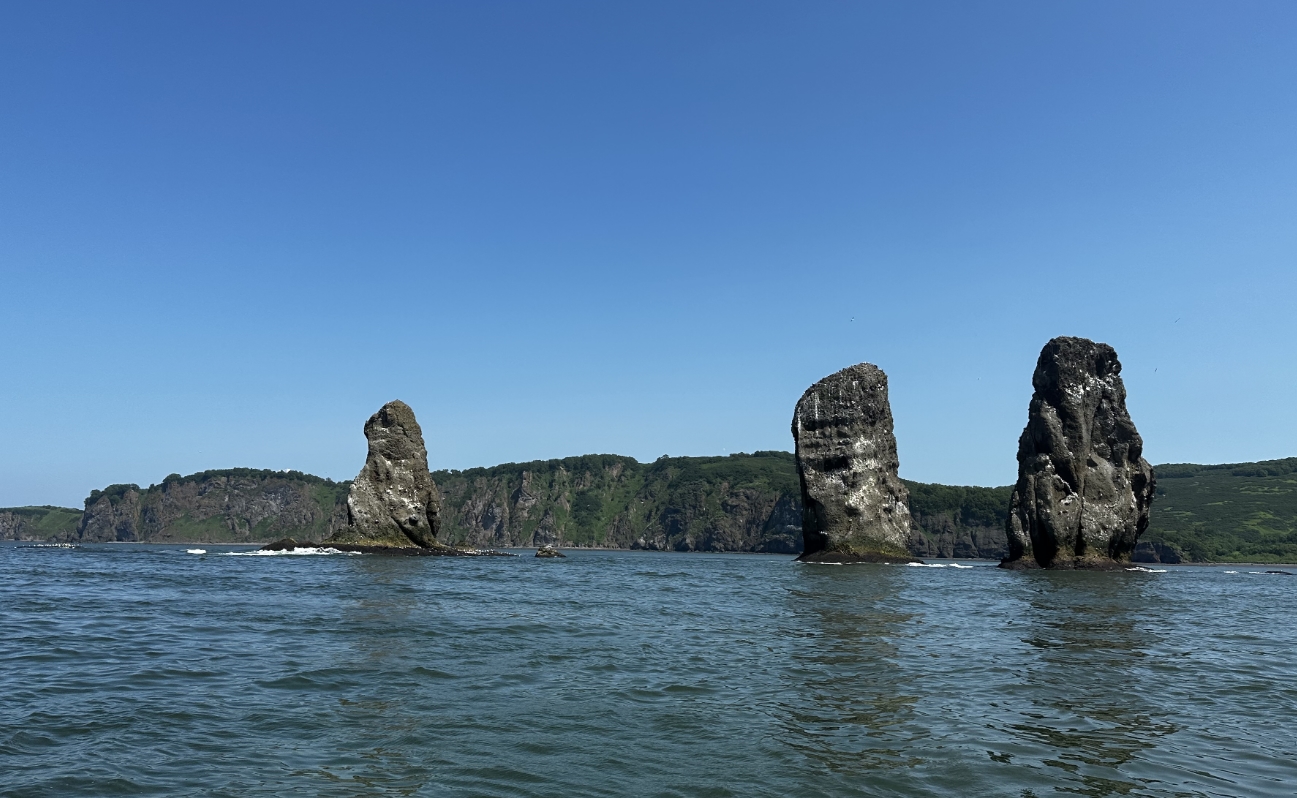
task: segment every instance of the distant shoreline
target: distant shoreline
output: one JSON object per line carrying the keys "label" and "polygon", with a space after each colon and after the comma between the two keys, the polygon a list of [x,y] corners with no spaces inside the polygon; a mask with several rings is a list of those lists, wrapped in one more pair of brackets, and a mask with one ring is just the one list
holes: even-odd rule
{"label": "distant shoreline", "polygon": [[[639,549],[593,546],[556,546],[562,551],[603,551],[684,555],[736,555],[781,557],[793,559],[798,555],[794,553],[777,552],[729,551],[687,551]],[[85,542],[70,542],[64,545],[85,546],[225,546],[260,547],[272,541],[235,543],[227,542],[183,541],[179,542],[152,541],[89,541]],[[1130,562],[1129,567],[1210,567],[1233,566],[1282,568],[1297,568],[1297,563],[1213,561],[1209,562],[1153,563]],[[940,561],[998,563],[996,559],[925,557],[924,561]],[[57,544],[41,540],[7,540],[0,543],[53,546]],[[534,551],[540,547],[532,546],[498,546],[499,551]]]}

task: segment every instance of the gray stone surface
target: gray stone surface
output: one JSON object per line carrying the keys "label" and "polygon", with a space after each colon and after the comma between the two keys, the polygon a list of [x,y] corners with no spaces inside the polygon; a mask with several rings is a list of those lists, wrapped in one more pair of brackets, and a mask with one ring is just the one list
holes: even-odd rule
{"label": "gray stone surface", "polygon": [[797,404],[792,424],[801,489],[804,551],[800,559],[811,561],[910,561],[908,548],[912,538],[907,489],[898,476],[899,463],[888,396],[887,378],[883,371],[872,364],[864,363],[841,370],[809,387]]}
{"label": "gray stone surface", "polygon": [[1142,441],[1125,407],[1126,391],[1120,375],[1121,366],[1113,347],[1081,338],[1059,337],[1047,342],[1040,355],[1033,377],[1034,392],[1018,450],[1019,476],[1012,496],[1006,528],[1010,544],[1005,567],[1096,568],[1115,567],[1129,561],[1138,538],[1147,526],[1155,488],[1153,469],[1142,456]]}
{"label": "gray stone surface", "polygon": [[352,484],[347,500],[347,522],[327,542],[371,546],[447,548],[438,542],[440,503],[438,490],[429,473],[426,450],[420,427],[411,408],[400,400],[385,405],[366,422],[364,430],[369,445],[366,463]]}

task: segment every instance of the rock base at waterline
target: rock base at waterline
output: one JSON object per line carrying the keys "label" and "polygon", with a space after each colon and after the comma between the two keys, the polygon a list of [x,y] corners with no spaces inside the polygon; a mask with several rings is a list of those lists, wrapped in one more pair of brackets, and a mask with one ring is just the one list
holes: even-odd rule
{"label": "rock base at waterline", "polygon": [[567,556],[551,544],[542,547],[537,550],[534,557],[541,558],[564,558]]}
{"label": "rock base at waterline", "polygon": [[895,555],[870,552],[861,553],[826,551],[822,550],[809,554],[805,554],[797,558],[799,562],[844,564],[851,563],[880,563],[885,564],[924,563],[922,559],[904,555]]}
{"label": "rock base at waterline", "polygon": [[433,548],[406,546],[389,546],[336,543],[331,541],[319,543],[307,541],[299,542],[289,538],[273,542],[262,547],[261,551],[292,551],[298,548],[327,548],[343,552],[395,556],[516,556],[508,553],[489,550],[474,550],[458,549],[447,546],[440,546]]}

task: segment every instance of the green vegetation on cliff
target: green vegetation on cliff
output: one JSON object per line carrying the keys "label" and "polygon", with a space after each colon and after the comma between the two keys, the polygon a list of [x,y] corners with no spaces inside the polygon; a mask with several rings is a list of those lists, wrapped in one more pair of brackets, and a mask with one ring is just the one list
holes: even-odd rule
{"label": "green vegetation on cliff", "polygon": [[1157,496],[1153,504],[1149,529],[1140,540],[1173,544],[1194,561],[1239,562],[1297,562],[1297,457],[1263,462],[1215,465],[1172,464],[1156,466]]}
{"label": "green vegetation on cliff", "polygon": [[442,537],[450,542],[481,546],[539,545],[546,543],[688,551],[796,551],[801,539],[786,528],[800,525],[799,511],[794,510],[798,486],[792,454],[785,452],[761,452],[720,457],[663,457],[649,464],[616,455],[595,455],[432,473],[442,492]]}
{"label": "green vegetation on cliff", "polygon": [[[799,488],[794,457],[788,452],[771,451],[716,457],[663,457],[648,464],[617,455],[594,455],[433,473],[442,495],[442,539],[451,543],[485,546],[573,545],[689,551],[758,551],[796,553],[801,547]],[[321,540],[344,515],[348,484],[297,472],[238,468],[169,476],[156,486],[115,485],[90,493],[84,514],[71,508],[35,507],[0,509],[0,539],[87,541],[139,540],[161,542],[261,542],[284,536]],[[1193,561],[1297,562],[1297,458],[1264,462],[1220,465],[1157,465],[1158,488],[1144,542],[1165,544]],[[906,481],[916,530],[913,550],[921,556],[1001,557],[1010,487],[960,487]]]}
{"label": "green vegetation on cliff", "polygon": [[29,506],[31,507],[0,508],[0,540],[30,540],[35,541],[64,539],[74,533],[82,516],[81,510],[52,506]]}
{"label": "green vegetation on cliff", "polygon": [[133,484],[120,484],[92,492],[85,502],[85,510],[73,534],[63,539],[91,542],[122,541],[237,543],[261,542],[291,534],[318,540],[328,536],[339,508],[345,505],[349,482],[338,482],[295,471],[236,468],[199,472],[188,476],[170,475],[161,482],[143,489]]}

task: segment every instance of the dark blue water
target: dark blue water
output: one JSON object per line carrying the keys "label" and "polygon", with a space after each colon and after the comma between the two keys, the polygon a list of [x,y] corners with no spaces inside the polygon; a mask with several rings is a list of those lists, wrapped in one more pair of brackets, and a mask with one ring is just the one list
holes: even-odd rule
{"label": "dark blue water", "polygon": [[1258,567],[1171,567],[1164,573],[1015,573],[989,567],[805,566],[774,556],[574,552],[565,560],[273,556],[192,555],[182,547],[131,545],[54,549],[0,545],[0,796],[124,795],[713,796],[1293,796],[1297,789],[1297,577],[1252,574]]}

